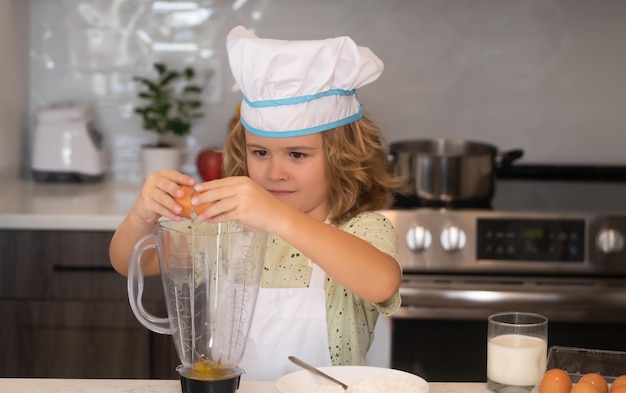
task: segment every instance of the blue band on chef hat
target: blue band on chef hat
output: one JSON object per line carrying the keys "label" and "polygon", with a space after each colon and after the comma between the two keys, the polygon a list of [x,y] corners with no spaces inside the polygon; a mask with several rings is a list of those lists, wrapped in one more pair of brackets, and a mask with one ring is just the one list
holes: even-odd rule
{"label": "blue band on chef hat", "polygon": [[363,107],[361,103],[359,106],[359,111],[355,114],[343,119],[317,126],[298,130],[286,131],[271,131],[263,130],[250,126],[242,116],[240,121],[246,130],[258,136],[274,138],[279,138],[303,136],[321,132],[345,125],[352,123],[362,118],[363,114]]}
{"label": "blue band on chef hat", "polygon": [[257,101],[250,101],[244,94],[243,99],[250,107],[258,108],[269,107],[274,107],[299,104],[315,100],[324,97],[335,95],[347,96],[356,94],[356,89],[348,90],[336,89],[332,89],[327,91],[315,94],[296,97],[291,97],[280,99]]}
{"label": "blue band on chef hat", "polygon": [[[243,126],[249,131],[256,135],[265,137],[280,138],[309,135],[352,123],[362,118],[363,114],[363,109],[361,104],[359,104],[359,111],[351,116],[331,122],[312,127],[301,129],[286,131],[280,131],[264,130],[251,126],[242,115],[240,119]],[[278,99],[257,101],[250,101],[244,94],[243,99],[246,104],[253,108],[259,108],[278,107],[292,105],[296,105],[312,101],[325,97],[338,95],[341,96],[356,96],[356,89],[349,90],[337,89],[332,89],[316,94]]]}

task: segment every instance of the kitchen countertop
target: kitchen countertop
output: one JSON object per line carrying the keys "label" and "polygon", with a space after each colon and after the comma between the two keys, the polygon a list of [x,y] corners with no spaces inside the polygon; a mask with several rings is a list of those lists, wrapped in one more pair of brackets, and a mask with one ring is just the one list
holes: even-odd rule
{"label": "kitchen countertop", "polygon": [[0,183],[0,229],[66,230],[82,230],[111,231],[115,230],[133,206],[141,188],[142,184],[110,181],[105,181],[97,183],[40,183],[24,180],[17,180],[9,182]]}
{"label": "kitchen countertop", "polygon": [[[87,392],[92,393],[137,393],[141,392],[160,393],[180,393],[181,389],[179,380],[137,380],[93,379],[22,379],[2,378],[0,382],[0,393],[29,393],[52,392],[77,393]],[[490,393],[485,383],[430,383],[429,393]],[[274,381],[242,381],[236,393],[279,393]]]}
{"label": "kitchen countertop", "polygon": [[[143,183],[114,181],[109,179],[96,183],[38,183],[33,181],[20,179],[0,181],[0,229],[69,230],[81,230],[114,231],[133,206]],[[562,210],[605,211],[623,211],[624,202],[622,196],[626,194],[626,183],[528,182],[530,181],[505,180],[497,183],[498,192],[494,198],[493,204],[496,209],[516,211],[528,209],[529,200],[535,210],[546,211]]]}

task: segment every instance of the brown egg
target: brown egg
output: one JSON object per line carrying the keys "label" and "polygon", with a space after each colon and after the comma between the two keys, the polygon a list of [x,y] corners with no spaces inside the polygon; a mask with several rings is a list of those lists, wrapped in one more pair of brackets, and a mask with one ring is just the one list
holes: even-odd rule
{"label": "brown egg", "polygon": [[612,384],[610,390],[611,393],[626,393],[626,383],[622,382],[622,383],[618,385]]}
{"label": "brown egg", "polygon": [[572,386],[571,380],[568,374],[562,369],[555,368],[547,371],[543,376],[539,386],[539,393],[570,393]]}
{"label": "brown egg", "polygon": [[626,385],[626,375],[621,375],[612,382],[611,387],[610,389],[611,393],[614,393],[614,388],[616,388],[619,386]]}
{"label": "brown egg", "polygon": [[184,192],[183,196],[180,198],[175,198],[176,202],[181,205],[183,209],[179,216],[190,218],[192,213],[192,207],[190,202],[191,196],[193,190],[192,187],[182,185],[181,188]]}
{"label": "brown egg", "polygon": [[194,191],[192,187],[184,185],[180,185],[181,189],[183,189],[184,193],[183,197],[179,198],[175,198],[177,203],[182,206],[183,210],[180,214],[180,216],[188,218],[192,218],[192,212],[195,212],[196,216],[202,214],[212,204],[204,204],[196,206],[195,207],[191,205],[191,199],[194,193]]}
{"label": "brown egg", "polygon": [[574,385],[570,391],[570,393],[599,393],[599,392],[593,384],[589,382],[580,381]]}
{"label": "brown egg", "polygon": [[608,384],[603,376],[597,373],[589,373],[584,375],[580,378],[579,382],[587,382],[593,385],[599,393],[608,393],[609,389],[608,388]]}
{"label": "brown egg", "polygon": [[610,391],[612,393],[626,393],[626,384],[620,384],[622,385],[613,386],[612,384]]}

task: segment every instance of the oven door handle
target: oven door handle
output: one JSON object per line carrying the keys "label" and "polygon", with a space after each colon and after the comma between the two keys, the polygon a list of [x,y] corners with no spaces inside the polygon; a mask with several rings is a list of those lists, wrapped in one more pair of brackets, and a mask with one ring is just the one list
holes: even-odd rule
{"label": "oven door handle", "polygon": [[606,310],[619,309],[623,311],[626,307],[626,292],[623,288],[609,289],[592,288],[593,290],[572,289],[532,291],[498,290],[488,289],[484,290],[474,289],[453,289],[401,287],[400,291],[403,306],[408,307],[482,308],[503,309],[523,308],[528,309],[538,308],[539,309],[550,308],[579,310],[584,309],[601,309]]}
{"label": "oven door handle", "polygon": [[435,319],[478,320],[485,320],[492,313],[504,311],[524,311],[540,313],[546,316],[552,321],[587,321],[615,323],[623,321],[623,313],[626,308],[626,292],[624,288],[584,290],[575,290],[569,289],[561,291],[520,291],[508,290],[444,289],[401,287],[402,307],[393,315],[393,319],[418,319],[431,320]]}

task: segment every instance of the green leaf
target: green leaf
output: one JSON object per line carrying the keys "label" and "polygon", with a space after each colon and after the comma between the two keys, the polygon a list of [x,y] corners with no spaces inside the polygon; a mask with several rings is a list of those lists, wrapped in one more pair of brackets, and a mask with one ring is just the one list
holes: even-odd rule
{"label": "green leaf", "polygon": [[167,68],[165,64],[161,63],[156,63],[154,65],[154,69],[159,73],[157,74],[161,75],[165,72]]}
{"label": "green leaf", "polygon": [[194,78],[195,74],[194,68],[188,67],[184,69],[184,75],[187,80],[190,80]]}
{"label": "green leaf", "polygon": [[142,92],[138,94],[138,97],[143,99],[147,99],[149,100],[154,99],[155,95],[154,92]]}
{"label": "green leaf", "polygon": [[160,84],[162,86],[166,86],[180,77],[179,73],[175,71],[170,71],[162,77]]}
{"label": "green leaf", "polygon": [[202,91],[202,89],[198,86],[192,85],[188,85],[190,86],[186,86],[183,90],[183,93],[201,93]]}
{"label": "green leaf", "polygon": [[140,82],[149,90],[155,92],[159,90],[159,86],[155,83],[152,81],[146,79],[142,79]]}

